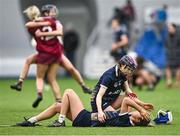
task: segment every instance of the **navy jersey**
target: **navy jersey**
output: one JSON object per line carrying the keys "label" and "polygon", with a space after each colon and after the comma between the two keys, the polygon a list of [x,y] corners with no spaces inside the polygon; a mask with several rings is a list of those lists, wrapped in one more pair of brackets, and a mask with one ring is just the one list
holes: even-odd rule
{"label": "navy jersey", "polygon": [[105,113],[107,117],[109,117],[105,122],[106,126],[122,127],[134,126],[133,125],[131,121],[130,118],[131,115],[129,113],[119,114],[116,112],[107,112]]}
{"label": "navy jersey", "polygon": [[127,79],[125,75],[123,75],[119,74],[118,69],[118,65],[115,65],[115,66],[106,71],[100,78],[94,89],[92,93],[91,104],[93,112],[97,112],[96,99],[98,93],[101,86],[102,86],[107,89],[105,93],[102,98],[102,108],[103,110],[111,104],[109,103],[111,103],[116,100],[116,99],[119,95],[122,90],[123,92],[124,86],[124,82],[128,80]]}
{"label": "navy jersey", "polygon": [[90,126],[95,127],[105,126],[118,127],[126,127],[133,126],[133,124],[131,120],[130,121],[130,116],[132,116],[128,113],[120,114],[118,112],[114,111],[115,112],[111,111],[107,111],[105,112],[106,118],[106,119],[104,123],[99,122],[101,121],[96,120],[92,120],[91,124],[92,122],[92,125]]}
{"label": "navy jersey", "polygon": [[113,37],[114,42],[118,42],[121,41],[121,37],[124,35],[128,36],[127,35],[120,27],[118,30],[114,32]]}

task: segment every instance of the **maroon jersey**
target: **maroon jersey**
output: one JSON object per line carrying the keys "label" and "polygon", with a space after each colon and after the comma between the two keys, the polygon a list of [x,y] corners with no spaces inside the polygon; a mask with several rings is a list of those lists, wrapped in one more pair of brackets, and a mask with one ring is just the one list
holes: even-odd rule
{"label": "maroon jersey", "polygon": [[38,62],[42,64],[50,64],[55,62],[59,62],[61,60],[61,56],[63,51],[62,46],[59,41],[57,37],[56,36],[52,36],[36,37],[35,34],[36,31],[39,30],[43,32],[50,32],[56,30],[56,20],[53,18],[44,18],[44,21],[49,21],[51,25],[49,26],[40,27],[36,28],[29,28],[28,30],[30,34],[34,37],[37,43],[36,50],[38,51],[37,62],[38,64]]}

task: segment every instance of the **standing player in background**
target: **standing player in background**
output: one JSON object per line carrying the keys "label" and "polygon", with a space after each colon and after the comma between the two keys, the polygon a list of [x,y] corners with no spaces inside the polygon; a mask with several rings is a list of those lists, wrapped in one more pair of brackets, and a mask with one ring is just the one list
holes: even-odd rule
{"label": "standing player in background", "polygon": [[[91,90],[86,86],[84,81],[80,73],[79,72],[72,64],[63,53],[62,55],[60,63],[59,61],[60,66],[64,67],[67,71],[69,71],[75,80],[79,83],[82,88],[85,94],[86,93],[91,93]],[[18,90],[16,91],[21,91],[23,82],[26,77],[29,70],[30,65],[36,63],[36,54],[31,54],[33,55],[28,56],[21,72],[19,79],[17,83],[11,85],[10,87],[13,89]],[[42,12],[43,16],[48,17],[50,17],[55,18],[57,15],[58,10],[57,10],[56,6],[52,5],[44,5],[42,8]],[[63,27],[61,23],[57,20],[56,21],[57,25],[57,29],[61,30],[63,33]],[[42,18],[38,20],[39,21],[41,21]],[[61,48],[63,48],[62,45]],[[61,37],[60,38],[61,40]]]}
{"label": "standing player in background", "polygon": [[179,31],[177,26],[174,24],[170,24],[168,25],[168,29],[169,33],[168,36],[166,40],[166,56],[167,60],[166,73],[166,83],[167,87],[172,87],[173,83],[173,72],[174,70],[175,82],[175,86],[179,88],[180,88],[180,39],[179,34],[180,36],[180,31]]}
{"label": "standing player in background", "polygon": [[[106,117],[105,116],[104,111],[113,111],[121,107],[123,99],[128,96],[132,98],[137,98],[136,94],[133,93],[129,86],[128,81],[127,79],[132,76],[133,73],[135,72],[137,65],[136,61],[131,57],[127,55],[126,55],[122,57],[116,65],[105,72],[104,73],[100,78],[93,91],[92,96],[91,103],[92,111],[94,112],[98,112],[98,119],[100,122],[104,122]],[[141,103],[139,104],[143,107],[147,105],[145,103]],[[125,92],[125,94],[123,93],[121,92]]]}
{"label": "standing player in background", "polygon": [[113,37],[114,41],[112,45],[111,53],[111,57],[112,55],[117,63],[122,56],[126,55],[127,51],[126,53],[126,46],[127,46],[129,41],[128,38],[127,34],[125,32],[125,28],[122,28],[124,27],[120,24],[120,20],[116,17],[115,16],[112,20],[111,24],[113,31],[114,29],[114,33]]}
{"label": "standing player in background", "polygon": [[[57,83],[56,78],[57,71],[58,67],[58,64],[61,59],[62,50],[59,42],[56,36],[62,35],[62,31],[56,29],[56,24],[55,19],[49,18],[43,19],[45,20],[41,22],[37,21],[39,18],[40,13],[39,9],[35,6],[30,6],[24,11],[29,19],[31,20],[24,25],[27,27],[29,33],[33,36],[37,43],[36,49],[38,53],[35,55],[35,60],[37,64],[36,84],[37,88],[37,92],[38,96],[36,100],[34,101],[33,106],[34,108],[38,106],[39,102],[43,99],[42,94],[44,83],[44,77],[46,72],[48,71],[48,75],[49,83],[51,84],[55,98],[57,102],[61,102],[61,98],[60,89]],[[49,32],[43,32],[47,30],[49,30]]]}

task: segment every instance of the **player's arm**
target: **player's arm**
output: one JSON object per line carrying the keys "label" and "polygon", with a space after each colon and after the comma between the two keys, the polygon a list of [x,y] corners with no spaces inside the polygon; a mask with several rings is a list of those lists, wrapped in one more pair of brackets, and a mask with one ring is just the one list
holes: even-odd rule
{"label": "player's arm", "polygon": [[125,84],[125,90],[127,95],[132,99],[139,105],[145,109],[148,110],[153,110],[154,108],[152,104],[148,103],[146,103],[138,99],[136,94],[132,92],[132,91],[129,86],[128,81],[125,81],[124,86]]}
{"label": "player's arm", "polygon": [[24,25],[28,28],[39,27],[43,26],[47,26],[51,25],[50,22],[37,22],[32,21],[28,22]]}
{"label": "player's arm", "polygon": [[50,36],[63,36],[63,26],[61,25],[57,25],[56,30],[52,31],[46,32],[37,31],[36,34],[37,37]]}
{"label": "player's arm", "polygon": [[121,110],[120,109],[121,113],[121,114],[129,112],[128,111],[128,107],[131,107],[135,109],[141,114],[144,119],[149,120],[150,119],[149,114],[146,110],[139,105],[134,101],[128,97],[124,98],[124,99],[122,103]]}
{"label": "player's arm", "polygon": [[102,107],[102,98],[105,93],[107,89],[108,88],[102,85],[101,86],[97,95],[96,100],[97,107],[98,113],[98,119],[100,122],[104,122],[106,118],[106,117],[103,111],[101,105]]}
{"label": "player's arm", "polygon": [[121,36],[121,41],[117,42],[112,45],[112,50],[115,50],[119,48],[123,47],[127,45],[129,41],[127,35],[125,35],[125,34]]}
{"label": "player's arm", "polygon": [[131,98],[137,98],[137,95],[133,92],[132,91],[129,86],[129,85],[128,81],[125,81],[124,84],[125,91],[126,95],[127,95]]}
{"label": "player's arm", "polygon": [[132,93],[132,91],[129,86],[128,81],[125,81],[124,84],[125,92],[128,96],[128,94]]}
{"label": "player's arm", "polygon": [[145,109],[150,111],[154,109],[154,108],[153,104],[149,103],[146,103],[137,98],[132,99],[139,105]]}

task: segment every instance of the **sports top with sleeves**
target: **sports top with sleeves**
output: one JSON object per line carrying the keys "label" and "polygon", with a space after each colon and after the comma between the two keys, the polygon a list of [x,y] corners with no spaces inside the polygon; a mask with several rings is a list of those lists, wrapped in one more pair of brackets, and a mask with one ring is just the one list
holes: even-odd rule
{"label": "sports top with sleeves", "polygon": [[133,126],[133,124],[131,120],[130,119],[131,114],[129,113],[119,114],[118,112],[114,111],[107,111],[105,112],[106,118],[105,122],[101,122],[97,119],[95,119],[95,120],[91,118],[91,112],[88,111],[84,109],[81,111],[80,112],[75,119],[72,124],[73,127],[96,127],[109,126],[120,127],[124,127]]}
{"label": "sports top with sleeves", "polygon": [[134,126],[134,125],[130,119],[131,114],[130,113],[126,113],[120,114],[118,112],[114,111],[106,111],[106,113],[105,111],[106,119],[104,123],[102,123],[97,120],[92,120],[92,125],[91,125],[92,127],[105,126],[119,127],[123,127]]}
{"label": "sports top with sleeves", "polygon": [[[123,35],[126,35],[127,37],[127,32],[126,34],[125,30],[123,30],[120,26],[113,34],[113,40],[116,44],[116,42],[119,42],[123,39],[121,39]],[[120,59],[122,56],[126,55],[126,51],[127,52],[125,47],[120,47],[122,48],[118,48],[117,50],[111,52],[112,56],[118,59]]]}
{"label": "sports top with sleeves", "polygon": [[38,52],[37,59],[37,63],[45,64],[49,64],[53,63],[58,62],[61,60],[61,56],[63,52],[63,47],[59,41],[57,37],[58,36],[52,36],[36,37],[35,34],[36,31],[39,30],[43,32],[50,32],[56,30],[56,26],[57,22],[55,18],[47,17],[45,17],[44,20],[50,22],[51,25],[50,26],[46,26],[35,28],[29,28],[28,30],[30,34],[34,37],[37,43],[36,49]]}
{"label": "sports top with sleeves", "polygon": [[114,32],[113,37],[114,42],[118,42],[122,40],[121,37],[124,35],[128,36],[127,35],[127,33],[120,27]]}
{"label": "sports top with sleeves", "polygon": [[96,98],[99,91],[100,87],[106,88],[106,91],[102,98],[102,108],[103,110],[109,106],[113,102],[114,102],[119,95],[122,90],[123,92],[124,86],[124,82],[128,80],[127,79],[125,75],[120,74],[118,67],[118,65],[115,65],[115,66],[111,68],[105,72],[103,74],[100,78],[94,89],[92,93],[91,102],[92,111],[95,112],[97,112]]}

